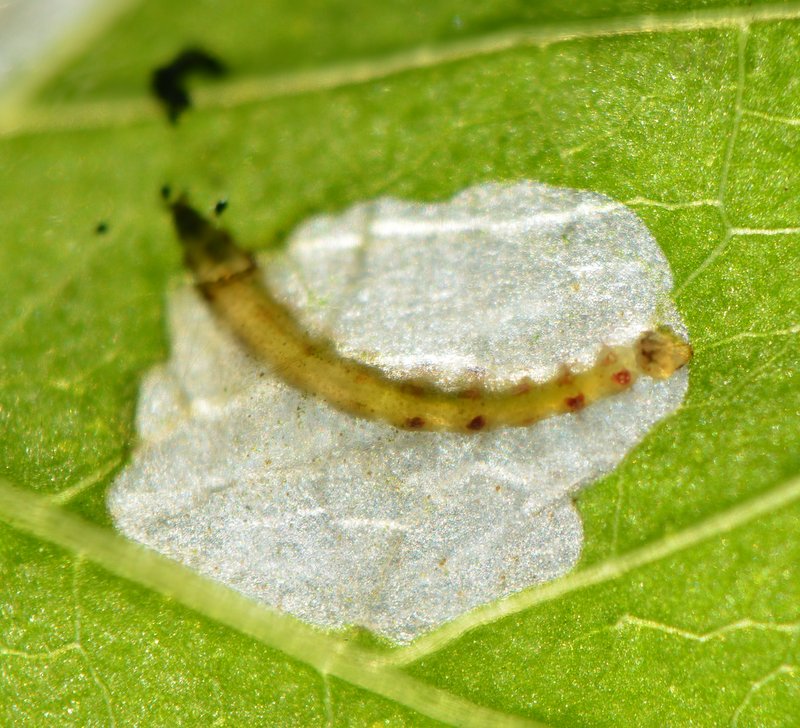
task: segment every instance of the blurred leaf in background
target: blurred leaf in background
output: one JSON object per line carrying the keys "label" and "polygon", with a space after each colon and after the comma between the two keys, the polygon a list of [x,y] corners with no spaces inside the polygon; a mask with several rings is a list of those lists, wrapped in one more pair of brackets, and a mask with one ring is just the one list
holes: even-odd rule
{"label": "blurred leaf in background", "polygon": [[[800,44],[800,4],[637,1],[532,4],[503,0],[478,4],[329,2],[145,2],[105,8],[84,33],[8,94],[0,114],[0,477],[0,723],[12,725],[342,725],[511,724],[527,720],[552,725],[791,725],[800,713],[800,554],[799,211],[800,86],[795,72]],[[687,402],[678,414],[657,428],[616,471],[579,498],[587,542],[579,570],[563,579],[469,614],[399,650],[356,631],[330,636],[241,599],[115,536],[104,507],[105,488],[132,448],[134,403],[142,373],[165,357],[164,292],[181,263],[156,195],[163,182],[190,187],[197,200],[231,199],[227,222],[241,240],[267,248],[307,215],[383,195],[437,201],[479,181],[527,179],[601,192],[635,207],[660,242],[674,267],[676,300],[697,345]],[[218,53],[232,71],[225,82],[192,85],[197,106],[172,127],[148,92],[150,71],[190,44]]]}

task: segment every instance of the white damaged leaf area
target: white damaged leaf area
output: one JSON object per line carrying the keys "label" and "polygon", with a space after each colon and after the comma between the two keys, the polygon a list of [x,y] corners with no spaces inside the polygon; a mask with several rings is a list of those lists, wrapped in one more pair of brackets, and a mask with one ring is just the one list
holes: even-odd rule
{"label": "white damaged leaf area", "polygon": [[[242,348],[188,284],[169,295],[170,361],[150,372],[142,386],[137,415],[140,446],[110,491],[108,505],[121,532],[260,601],[324,627],[361,626],[402,644],[471,608],[568,572],[579,558],[584,533],[572,497],[614,468],[657,422],[678,408],[688,387],[686,369],[661,382],[643,376],[630,389],[574,413],[551,417],[526,428],[504,428],[473,434],[400,431],[386,424],[355,418],[281,382]],[[631,345],[642,332],[666,324],[685,336],[685,328],[669,296],[673,281],[666,258],[641,220],[625,206],[599,194],[522,182],[474,186],[447,202],[433,204],[384,199],[358,204],[338,216],[315,217],[297,230],[284,253],[261,260],[266,284],[314,333],[332,339],[340,354],[372,364],[397,377],[421,376],[451,390],[466,386],[507,387],[525,375],[542,382],[557,376],[563,366],[591,367],[603,345]]]}

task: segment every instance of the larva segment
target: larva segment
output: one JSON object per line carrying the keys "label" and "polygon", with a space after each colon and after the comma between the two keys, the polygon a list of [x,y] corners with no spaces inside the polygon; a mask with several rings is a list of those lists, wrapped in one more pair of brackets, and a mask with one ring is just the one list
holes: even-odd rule
{"label": "larva segment", "polygon": [[474,388],[455,394],[415,380],[390,379],[379,369],[339,355],[328,340],[310,336],[287,308],[276,300],[263,284],[252,256],[238,247],[227,232],[217,227],[189,206],[183,198],[170,205],[175,228],[183,248],[185,262],[194,274],[196,285],[215,311],[243,343],[288,383],[321,398],[337,408],[365,418],[385,421],[399,428],[413,430],[439,430],[474,433],[502,426],[526,426],[554,414],[576,412],[600,399],[628,389],[641,374],[663,380],[689,361],[692,352],[689,344],[668,329],[644,332],[633,346],[604,348],[591,368],[576,373],[566,367],[550,382],[538,383],[525,379],[501,391],[489,392]]}

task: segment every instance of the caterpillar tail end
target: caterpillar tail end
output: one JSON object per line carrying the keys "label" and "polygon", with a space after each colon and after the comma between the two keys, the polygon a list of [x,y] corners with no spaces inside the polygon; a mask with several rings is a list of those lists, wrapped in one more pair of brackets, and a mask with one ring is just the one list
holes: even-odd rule
{"label": "caterpillar tail end", "polygon": [[212,223],[189,204],[185,194],[175,200],[167,203],[176,233],[183,250],[185,264],[193,273],[197,284],[216,283],[248,272],[255,269],[254,261],[251,255],[237,246],[228,232]]}
{"label": "caterpillar tail end", "polygon": [[655,379],[666,379],[689,362],[693,355],[693,350],[690,344],[667,327],[661,327],[654,331],[647,331],[642,334],[636,344],[636,352],[637,364],[643,373]]}

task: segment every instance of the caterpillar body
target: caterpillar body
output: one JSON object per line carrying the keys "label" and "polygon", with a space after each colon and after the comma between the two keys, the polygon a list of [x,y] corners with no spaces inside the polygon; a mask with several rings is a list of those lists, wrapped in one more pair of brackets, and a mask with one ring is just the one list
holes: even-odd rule
{"label": "caterpillar body", "polygon": [[690,344],[665,327],[643,332],[631,346],[602,346],[592,368],[574,372],[566,367],[551,381],[537,383],[526,378],[503,390],[466,389],[454,393],[420,380],[391,378],[376,367],[339,355],[330,340],[310,335],[287,307],[280,303],[264,285],[252,254],[240,249],[227,231],[211,223],[181,198],[169,205],[187,267],[192,271],[197,288],[217,314],[254,355],[266,362],[285,382],[327,401],[332,406],[360,417],[384,421],[401,429],[471,433],[504,426],[526,426],[555,414],[574,412],[600,399],[629,389],[640,375],[663,380],[688,363],[693,353]]}

